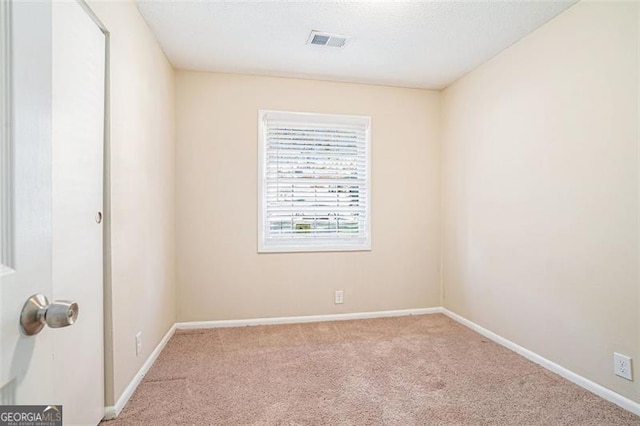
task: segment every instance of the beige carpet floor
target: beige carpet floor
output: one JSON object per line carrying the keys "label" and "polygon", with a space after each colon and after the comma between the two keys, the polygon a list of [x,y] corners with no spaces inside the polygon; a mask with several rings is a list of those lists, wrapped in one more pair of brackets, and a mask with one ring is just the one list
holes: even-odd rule
{"label": "beige carpet floor", "polygon": [[439,314],[378,319],[285,325],[214,329],[176,332],[119,417],[104,425],[173,425],[180,424],[213,425],[620,425],[640,425],[640,418],[586,391],[444,316]]}

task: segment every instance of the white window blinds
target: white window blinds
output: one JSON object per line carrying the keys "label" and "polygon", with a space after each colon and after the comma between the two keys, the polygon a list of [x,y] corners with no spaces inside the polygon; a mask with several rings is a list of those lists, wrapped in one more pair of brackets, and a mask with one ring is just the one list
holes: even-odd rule
{"label": "white window blinds", "polygon": [[261,182],[259,251],[370,250],[369,204],[370,200],[369,174],[369,117],[362,117],[268,111],[260,111],[260,130]]}

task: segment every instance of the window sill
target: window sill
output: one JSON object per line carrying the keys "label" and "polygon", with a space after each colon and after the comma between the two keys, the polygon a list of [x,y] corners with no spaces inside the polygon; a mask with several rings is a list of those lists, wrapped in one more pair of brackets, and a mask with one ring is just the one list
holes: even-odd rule
{"label": "window sill", "polygon": [[259,243],[258,252],[259,254],[264,253],[294,253],[299,252],[303,253],[314,252],[358,252],[371,251],[371,243],[366,244],[350,245],[330,245],[306,246],[284,245],[271,245],[265,246]]}

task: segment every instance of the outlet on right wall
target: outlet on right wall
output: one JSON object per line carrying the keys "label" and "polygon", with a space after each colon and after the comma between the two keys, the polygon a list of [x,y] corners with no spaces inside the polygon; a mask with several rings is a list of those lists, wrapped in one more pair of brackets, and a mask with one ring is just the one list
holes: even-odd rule
{"label": "outlet on right wall", "polygon": [[[445,307],[498,334],[628,398],[640,402],[640,364],[639,205],[639,7],[638,3],[581,2],[444,90],[443,189],[443,298]],[[636,361],[634,383],[613,375],[613,352],[630,356]]]}

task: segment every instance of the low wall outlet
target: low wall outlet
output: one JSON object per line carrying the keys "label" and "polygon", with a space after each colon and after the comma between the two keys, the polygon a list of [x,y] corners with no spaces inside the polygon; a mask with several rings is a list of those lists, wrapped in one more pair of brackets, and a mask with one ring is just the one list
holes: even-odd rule
{"label": "low wall outlet", "polygon": [[344,301],[344,297],[343,290],[336,290],[335,293],[335,304],[342,304]]}
{"label": "low wall outlet", "polygon": [[142,337],[141,339],[142,332],[138,332],[135,337],[136,347],[136,356],[139,356],[142,351]]}
{"label": "low wall outlet", "polygon": [[620,354],[614,352],[614,373],[618,376],[626,379],[631,381],[633,380],[632,375],[632,367],[631,358],[625,355]]}

